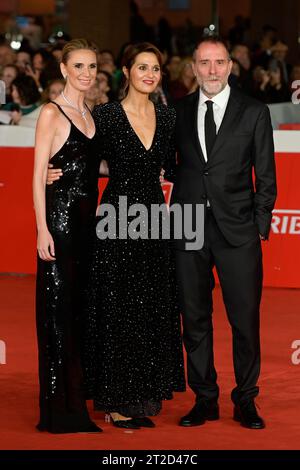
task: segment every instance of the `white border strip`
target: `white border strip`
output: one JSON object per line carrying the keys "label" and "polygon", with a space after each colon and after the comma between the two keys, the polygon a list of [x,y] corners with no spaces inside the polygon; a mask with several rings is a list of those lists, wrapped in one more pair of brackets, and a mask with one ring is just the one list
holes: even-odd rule
{"label": "white border strip", "polygon": [[271,212],[274,214],[274,213],[289,214],[300,214],[300,210],[293,210],[281,209],[283,210],[279,209],[275,209]]}
{"label": "white border strip", "polygon": [[[18,126],[16,129],[16,126],[2,125],[0,128],[0,153],[1,151],[1,147],[34,147],[35,129],[33,128]],[[275,152],[286,153],[300,153],[300,131],[274,131],[274,136]]]}
{"label": "white border strip", "polygon": [[275,152],[286,153],[300,153],[300,131],[296,130],[288,130],[286,131],[274,131],[273,134],[274,138]]}
{"label": "white border strip", "polygon": [[0,155],[1,153],[1,147],[34,147],[35,137],[35,128],[7,125],[0,125]]}

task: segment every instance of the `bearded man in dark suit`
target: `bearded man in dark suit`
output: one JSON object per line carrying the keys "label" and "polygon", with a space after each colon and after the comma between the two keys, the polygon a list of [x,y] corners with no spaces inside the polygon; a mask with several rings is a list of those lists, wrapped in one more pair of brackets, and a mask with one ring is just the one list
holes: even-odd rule
{"label": "bearded man in dark suit", "polygon": [[188,360],[188,382],[196,396],[196,403],[190,412],[179,421],[181,426],[194,426],[203,424],[207,420],[215,420],[219,418],[217,374],[214,366],[212,313],[213,309],[212,293],[214,286],[213,267],[217,270],[227,314],[232,330],[233,344],[233,357],[236,385],[231,395],[234,406],[234,419],[247,428],[258,429],[265,427],[264,421],[258,414],[254,400],[259,390],[257,385],[260,369],[259,313],[263,280],[261,242],[268,239],[273,209],[276,197],[276,184],[273,137],[269,111],[267,106],[229,87],[228,78],[233,64],[225,44],[217,38],[206,38],[195,49],[193,68],[199,84],[199,91],[185,97],[177,103],[176,141],[178,153],[178,162],[171,203],[195,205],[203,204],[205,209],[204,230],[204,246],[200,249],[187,249],[187,239],[175,240],[176,266],[182,308],[184,341]]}

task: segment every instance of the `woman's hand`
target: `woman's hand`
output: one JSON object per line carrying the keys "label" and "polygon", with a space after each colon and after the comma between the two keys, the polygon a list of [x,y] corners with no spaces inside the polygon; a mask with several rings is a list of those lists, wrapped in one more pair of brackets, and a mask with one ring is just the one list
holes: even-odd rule
{"label": "woman's hand", "polygon": [[22,113],[21,111],[17,111],[15,110],[11,112],[11,124],[16,125],[18,125],[22,117]]}
{"label": "woman's hand", "polygon": [[160,176],[159,180],[162,185],[164,182],[164,177],[165,171],[162,167],[160,174]]}
{"label": "woman's hand", "polygon": [[46,184],[49,185],[53,184],[53,182],[59,180],[63,173],[61,169],[53,169],[53,164],[49,163],[48,165],[47,176]]}
{"label": "woman's hand", "polygon": [[26,75],[32,77],[35,82],[38,88],[41,86],[40,83],[40,77],[41,73],[39,70],[35,70],[34,72],[33,68],[29,65],[27,63],[26,67],[25,72]]}
{"label": "woman's hand", "polygon": [[47,228],[43,229],[38,232],[37,244],[37,248],[39,256],[42,260],[47,261],[53,261],[56,259],[55,256],[54,242],[52,237],[50,233]]}
{"label": "woman's hand", "polygon": [[269,83],[270,79],[270,75],[268,71],[262,70],[261,71],[261,79],[260,90],[263,91],[265,90],[267,84]]}

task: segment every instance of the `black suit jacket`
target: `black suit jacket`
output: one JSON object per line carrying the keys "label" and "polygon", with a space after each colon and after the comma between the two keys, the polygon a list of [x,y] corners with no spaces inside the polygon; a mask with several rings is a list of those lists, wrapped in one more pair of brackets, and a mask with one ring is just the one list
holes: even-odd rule
{"label": "black suit jacket", "polygon": [[[171,203],[186,204],[206,204],[208,199],[219,227],[227,241],[234,246],[239,246],[256,237],[260,234],[268,239],[273,209],[276,198],[276,180],[274,156],[273,134],[269,111],[266,105],[243,94],[235,89],[231,89],[230,95],[224,117],[208,162],[205,162],[198,137],[197,123],[199,91],[185,97],[175,105],[177,115],[175,133],[175,138],[178,155],[178,160],[176,168]],[[176,240],[176,248],[185,249],[186,239]]]}

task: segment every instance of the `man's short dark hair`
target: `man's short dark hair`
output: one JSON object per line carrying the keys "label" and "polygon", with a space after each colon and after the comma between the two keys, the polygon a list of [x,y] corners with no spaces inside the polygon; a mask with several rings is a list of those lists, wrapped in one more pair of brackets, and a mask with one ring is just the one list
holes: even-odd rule
{"label": "man's short dark hair", "polygon": [[224,39],[223,39],[219,36],[215,35],[213,36],[207,36],[203,38],[197,43],[193,53],[193,58],[195,61],[195,54],[200,45],[207,43],[208,44],[213,44],[217,45],[219,44],[223,45],[228,54],[228,58],[231,59],[229,49],[227,44]]}

